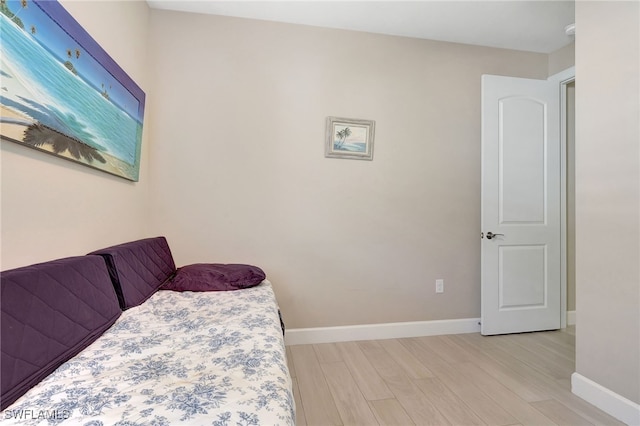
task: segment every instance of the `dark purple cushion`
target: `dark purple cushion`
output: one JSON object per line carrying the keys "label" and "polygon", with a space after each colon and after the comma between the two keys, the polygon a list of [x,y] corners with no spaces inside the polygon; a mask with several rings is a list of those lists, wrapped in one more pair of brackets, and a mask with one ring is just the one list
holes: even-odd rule
{"label": "dark purple cushion", "polygon": [[193,264],[179,268],[174,278],[165,284],[162,289],[166,290],[181,291],[222,291],[237,290],[252,287],[261,283],[266,277],[265,273],[258,267],[249,265],[237,264]]}
{"label": "dark purple cushion", "polygon": [[88,346],[116,321],[121,312],[104,260],[97,256],[84,256],[57,260],[6,271],[0,273],[1,337],[1,406],[3,410],[58,367]]}
{"label": "dark purple cushion", "polygon": [[164,237],[156,237],[126,243],[95,251],[90,254],[103,256],[105,260],[122,309],[122,311],[141,304],[156,292],[159,287],[175,274],[175,264],[167,242]]}

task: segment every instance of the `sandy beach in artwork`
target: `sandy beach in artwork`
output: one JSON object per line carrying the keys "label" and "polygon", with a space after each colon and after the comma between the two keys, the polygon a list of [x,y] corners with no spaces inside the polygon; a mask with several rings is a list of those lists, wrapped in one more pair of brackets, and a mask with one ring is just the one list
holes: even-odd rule
{"label": "sandy beach in artwork", "polygon": [[[100,156],[104,159],[104,163],[94,160],[90,161],[85,158],[73,156],[69,150],[56,153],[52,144],[43,144],[36,146],[25,143],[25,135],[30,126],[39,126],[38,121],[23,112],[0,103],[0,135],[2,139],[10,140],[24,146],[88,165],[118,176],[130,176],[134,173],[133,166],[103,151],[98,151]],[[29,99],[33,96],[17,79],[7,72],[11,68],[2,60],[2,69],[3,73],[0,77],[0,95],[8,100],[16,102],[23,102],[23,99]]]}
{"label": "sandy beach in artwork", "polygon": [[[22,140],[25,128],[30,124],[35,123],[35,120],[25,114],[17,112],[5,106],[0,104],[0,134],[4,137],[19,141]],[[24,121],[26,124],[19,124],[8,122],[4,118],[14,119],[18,121]]]}
{"label": "sandy beach in artwork", "polygon": [[[30,125],[37,124],[37,122],[27,115],[0,104],[0,134],[3,139],[11,140],[27,147],[52,154],[57,156],[61,156],[72,161],[78,161],[91,166],[96,166],[99,164],[101,170],[120,176],[124,175],[129,175],[132,171],[132,166],[113,156],[104,152],[100,152],[106,163],[97,163],[97,161],[87,161],[82,158],[79,159],[72,156],[68,150],[60,153],[55,153],[52,145],[47,144],[35,147],[22,142],[26,131]],[[22,124],[17,122],[22,120]]]}

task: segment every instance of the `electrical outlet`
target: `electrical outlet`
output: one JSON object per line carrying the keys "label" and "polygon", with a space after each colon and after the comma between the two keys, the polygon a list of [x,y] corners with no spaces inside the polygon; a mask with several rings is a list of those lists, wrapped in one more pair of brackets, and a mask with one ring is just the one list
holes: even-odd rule
{"label": "electrical outlet", "polygon": [[444,280],[442,279],[437,279],[436,282],[436,293],[444,293]]}

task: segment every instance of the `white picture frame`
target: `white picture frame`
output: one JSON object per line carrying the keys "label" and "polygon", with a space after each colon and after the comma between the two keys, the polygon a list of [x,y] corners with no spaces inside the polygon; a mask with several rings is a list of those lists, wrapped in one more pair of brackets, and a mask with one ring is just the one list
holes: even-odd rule
{"label": "white picture frame", "polygon": [[373,158],[373,151],[375,131],[375,121],[371,120],[345,118],[337,117],[327,117],[326,124],[325,149],[325,157],[332,158],[367,160],[371,161]]}

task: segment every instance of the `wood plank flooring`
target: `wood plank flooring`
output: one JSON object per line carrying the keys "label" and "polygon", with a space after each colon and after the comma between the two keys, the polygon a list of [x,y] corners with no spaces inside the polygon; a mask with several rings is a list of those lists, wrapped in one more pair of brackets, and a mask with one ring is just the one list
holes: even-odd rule
{"label": "wood plank flooring", "polygon": [[477,334],[468,334],[311,345],[296,345],[287,347],[287,355],[294,388],[298,425],[503,425],[595,425],[624,425],[617,420],[570,393],[570,376],[574,370],[575,346],[575,326],[558,331],[487,337]]}

